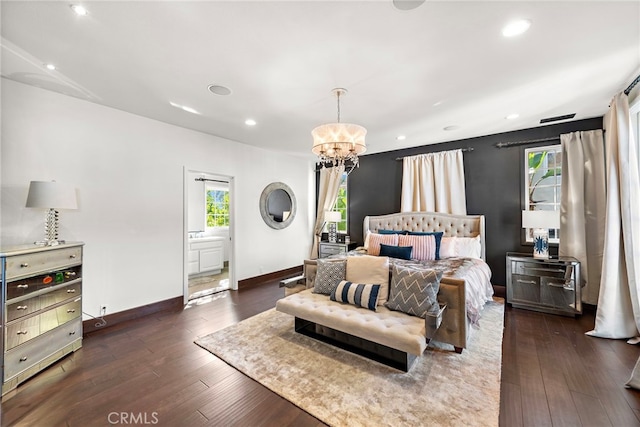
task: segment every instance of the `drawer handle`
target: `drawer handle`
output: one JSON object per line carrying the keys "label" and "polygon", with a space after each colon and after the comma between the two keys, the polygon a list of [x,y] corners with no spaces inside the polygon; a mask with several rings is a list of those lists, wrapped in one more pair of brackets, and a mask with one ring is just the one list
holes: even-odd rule
{"label": "drawer handle", "polygon": [[19,284],[21,285],[17,285],[16,288],[21,289],[26,289],[30,286],[26,284]]}
{"label": "drawer handle", "polygon": [[76,310],[74,309],[69,309],[68,308],[67,313],[75,313]]}
{"label": "drawer handle", "polygon": [[70,294],[70,293],[74,293],[77,291],[74,289],[68,289],[66,292]]}
{"label": "drawer handle", "polygon": [[17,333],[15,334],[20,335],[25,335],[29,332],[27,331],[17,331]]}
{"label": "drawer handle", "polygon": [[75,335],[76,333],[76,331],[73,331],[69,332],[69,335]]}
{"label": "drawer handle", "polygon": [[71,259],[75,259],[76,257],[76,255],[74,254],[72,254],[68,257]]}
{"label": "drawer handle", "polygon": [[24,362],[28,360],[28,357],[26,356],[24,356],[19,359],[20,362]]}
{"label": "drawer handle", "polygon": [[518,284],[519,283],[530,284],[537,284],[537,282],[532,280],[527,280],[517,279]]}
{"label": "drawer handle", "polygon": [[17,305],[16,310],[27,310],[28,306],[24,305],[25,306],[18,306]]}
{"label": "drawer handle", "polygon": [[25,262],[25,263],[20,264],[21,269],[22,268],[26,268],[29,267],[29,264]]}

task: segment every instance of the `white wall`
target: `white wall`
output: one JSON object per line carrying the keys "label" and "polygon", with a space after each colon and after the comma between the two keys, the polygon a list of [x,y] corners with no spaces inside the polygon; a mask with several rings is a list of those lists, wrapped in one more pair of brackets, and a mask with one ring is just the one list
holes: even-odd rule
{"label": "white wall", "polygon": [[[2,131],[0,171],[1,175],[1,218],[0,244],[4,247],[32,242],[43,237],[44,212],[24,207],[29,181],[34,180],[54,180],[75,185],[79,196],[79,211],[61,211],[60,239],[85,241],[84,286],[83,311],[95,315],[100,304],[108,305],[108,314],[183,295],[183,244],[184,240],[183,187],[183,169],[208,171],[234,177],[236,279],[240,280],[300,265],[309,252],[312,232],[314,174],[309,160],[246,145],[167,124],[8,80],[2,78]],[[298,215],[291,226],[283,230],[270,229],[261,219],[258,202],[263,188],[273,181],[282,181],[291,187],[298,199]]]}

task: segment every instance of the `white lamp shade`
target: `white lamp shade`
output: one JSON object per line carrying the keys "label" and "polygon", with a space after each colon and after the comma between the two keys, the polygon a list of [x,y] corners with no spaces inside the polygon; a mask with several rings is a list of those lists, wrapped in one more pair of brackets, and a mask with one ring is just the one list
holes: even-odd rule
{"label": "white lamp shade", "polygon": [[77,201],[75,188],[65,184],[53,181],[31,181],[30,183],[28,195],[26,203],[26,207],[32,208],[61,209],[77,209]]}
{"label": "white lamp shade", "polygon": [[340,222],[342,217],[341,218],[341,213],[336,211],[326,211],[325,214],[325,221],[328,222]]}
{"label": "white lamp shade", "polygon": [[540,210],[535,210],[533,211],[527,210],[522,212],[522,228],[560,229],[560,211]]}
{"label": "white lamp shade", "polygon": [[365,137],[367,132],[365,128],[357,124],[343,123],[332,123],[319,126],[312,130],[313,143],[312,152],[317,155],[324,154],[331,157],[336,156],[346,157],[352,150],[355,154],[360,155],[366,151]]}

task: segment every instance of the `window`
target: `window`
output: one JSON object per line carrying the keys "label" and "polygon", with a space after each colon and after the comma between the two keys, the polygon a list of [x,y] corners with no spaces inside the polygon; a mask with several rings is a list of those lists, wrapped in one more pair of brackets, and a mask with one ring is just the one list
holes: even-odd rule
{"label": "window", "polygon": [[337,211],[341,213],[341,221],[337,225],[337,229],[338,233],[348,234],[348,218],[347,213],[348,209],[348,199],[347,182],[347,178],[348,174],[346,172],[342,174],[340,182],[337,199],[335,204],[333,210]]}
{"label": "window", "polygon": [[[561,191],[562,152],[561,145],[554,145],[552,146],[530,148],[525,150],[525,199],[523,210],[549,210],[560,211]],[[559,230],[549,230],[549,243],[559,243]],[[533,230],[529,229],[526,232],[526,242],[532,242]]]}
{"label": "window", "polygon": [[[345,171],[342,175],[339,186],[337,198],[332,210],[337,211],[341,213],[341,221],[337,223],[337,229],[338,233],[348,234],[348,202],[347,179],[348,174]],[[325,224],[323,232],[328,232],[328,224]]]}
{"label": "window", "polygon": [[219,227],[229,227],[229,190],[218,187],[208,185],[206,188],[206,228]]}

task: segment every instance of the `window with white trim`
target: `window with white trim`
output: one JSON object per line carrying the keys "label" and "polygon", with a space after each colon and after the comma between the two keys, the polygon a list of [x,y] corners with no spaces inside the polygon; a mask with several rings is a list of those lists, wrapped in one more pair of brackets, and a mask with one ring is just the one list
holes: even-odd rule
{"label": "window with white trim", "polygon": [[218,228],[229,227],[229,192],[228,185],[217,184],[213,183],[207,183],[205,190],[206,228]]}
{"label": "window with white trim", "polygon": [[[524,163],[525,179],[525,197],[524,210],[546,210],[559,211],[561,200],[562,166],[562,145],[552,145],[525,149]],[[549,229],[549,243],[559,243],[559,229]],[[528,228],[525,232],[527,242],[533,242],[533,230]]]}

